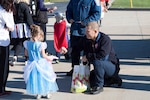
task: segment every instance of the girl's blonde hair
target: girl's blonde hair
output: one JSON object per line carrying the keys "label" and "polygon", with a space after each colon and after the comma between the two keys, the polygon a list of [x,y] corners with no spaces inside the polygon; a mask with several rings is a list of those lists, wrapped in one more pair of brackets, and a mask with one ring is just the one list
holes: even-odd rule
{"label": "girl's blonde hair", "polygon": [[30,0],[13,0],[17,3],[24,2],[28,4],[30,4]]}
{"label": "girl's blonde hair", "polygon": [[41,35],[41,37],[42,37],[40,41],[43,41],[44,39],[44,33],[41,28],[40,26],[33,24],[30,26],[31,30],[31,34],[32,38],[37,37],[35,36]]}

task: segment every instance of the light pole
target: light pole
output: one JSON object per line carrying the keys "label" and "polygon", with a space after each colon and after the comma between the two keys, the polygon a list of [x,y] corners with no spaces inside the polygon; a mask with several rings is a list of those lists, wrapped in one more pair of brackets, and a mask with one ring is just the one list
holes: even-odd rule
{"label": "light pole", "polygon": [[130,7],[133,8],[132,0],[130,0]]}

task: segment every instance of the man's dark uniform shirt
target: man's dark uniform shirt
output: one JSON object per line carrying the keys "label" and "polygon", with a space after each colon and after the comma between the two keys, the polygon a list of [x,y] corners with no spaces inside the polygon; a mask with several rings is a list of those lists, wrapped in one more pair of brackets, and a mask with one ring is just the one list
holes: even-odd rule
{"label": "man's dark uniform shirt", "polygon": [[92,61],[97,59],[98,60],[104,60],[102,61],[106,60],[110,61],[115,64],[119,63],[117,59],[117,57],[113,48],[112,45],[111,38],[110,40],[109,36],[101,32],[99,32],[97,37],[95,41],[89,40],[90,39],[85,39],[83,47],[84,47],[84,56],[85,54],[87,58],[91,63]]}

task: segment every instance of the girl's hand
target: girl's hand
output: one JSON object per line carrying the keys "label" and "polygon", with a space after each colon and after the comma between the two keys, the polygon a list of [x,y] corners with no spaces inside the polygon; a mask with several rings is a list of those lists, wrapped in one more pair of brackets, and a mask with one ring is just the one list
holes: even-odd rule
{"label": "girl's hand", "polygon": [[51,55],[49,57],[48,55],[48,60],[53,61],[54,59],[58,59],[58,57]]}

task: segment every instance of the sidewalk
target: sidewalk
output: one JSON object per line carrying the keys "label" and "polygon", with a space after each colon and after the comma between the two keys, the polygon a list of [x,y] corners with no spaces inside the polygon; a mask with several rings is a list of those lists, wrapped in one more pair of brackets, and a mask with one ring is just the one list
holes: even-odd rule
{"label": "sidewalk", "polygon": [[[100,27],[100,30],[110,36],[113,42],[116,52],[118,55],[120,59],[121,65],[120,75],[123,80],[123,84],[121,88],[108,87],[104,87],[104,91],[101,93],[97,95],[89,95],[82,93],[77,94],[71,93],[70,94],[71,77],[70,77],[63,75],[63,74],[71,69],[71,63],[65,61],[63,56],[62,55],[62,60],[63,61],[58,64],[53,64],[55,72],[57,73],[58,79],[57,77],[57,81],[60,91],[56,93],[51,94],[54,96],[49,100],[149,100],[150,96],[150,18],[150,12],[148,11],[120,11],[122,10],[116,11],[111,10],[106,13],[102,22],[102,27]],[[20,58],[20,60],[14,67],[10,67],[10,71],[9,76],[7,83],[7,90],[11,90],[12,92],[13,93],[7,96],[0,97],[0,100],[35,100],[35,97],[31,95],[26,94],[24,81],[22,77],[23,73],[22,69],[24,65],[24,61]],[[53,25],[55,21],[54,17],[50,16],[49,21],[47,25],[47,35],[48,51],[54,53],[53,42]],[[65,12],[65,7],[67,3],[64,3],[63,7],[60,9]],[[43,99],[41,100],[45,100],[47,99]]]}

